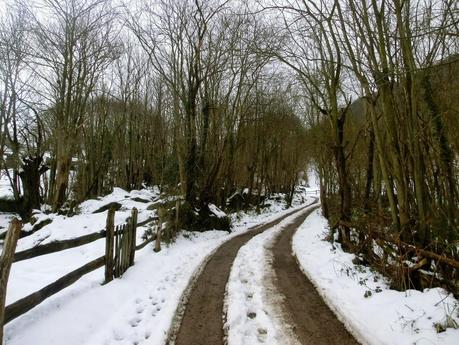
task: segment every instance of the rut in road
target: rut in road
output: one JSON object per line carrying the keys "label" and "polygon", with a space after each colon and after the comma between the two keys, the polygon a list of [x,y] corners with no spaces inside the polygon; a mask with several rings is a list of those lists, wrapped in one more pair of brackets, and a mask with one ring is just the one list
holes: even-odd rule
{"label": "rut in road", "polygon": [[359,344],[327,306],[313,285],[300,269],[296,259],[292,253],[291,241],[295,232],[313,210],[297,218],[294,222],[283,229],[270,248],[272,260],[272,274],[267,276],[272,293],[281,297],[282,302],[280,306],[281,317],[290,328],[289,332],[295,337],[299,344],[330,345],[355,345]]}
{"label": "rut in road", "polygon": [[167,344],[186,345],[224,345],[223,318],[223,308],[225,291],[231,268],[234,260],[240,247],[242,246],[253,237],[279,223],[284,219],[291,215],[302,211],[314,203],[307,205],[300,209],[292,211],[264,225],[258,226],[243,234],[233,238],[220,246],[212,256],[204,267],[201,273],[195,282],[188,297],[186,307],[177,332],[172,331]]}

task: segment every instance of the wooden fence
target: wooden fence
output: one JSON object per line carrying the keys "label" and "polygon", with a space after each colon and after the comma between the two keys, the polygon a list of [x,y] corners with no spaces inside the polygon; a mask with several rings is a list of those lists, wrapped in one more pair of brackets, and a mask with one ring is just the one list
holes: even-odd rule
{"label": "wooden fence", "polygon": [[[133,208],[131,216],[125,224],[114,226],[115,209],[109,209],[107,216],[106,229],[99,232],[64,241],[57,241],[15,253],[16,244],[20,236],[22,225],[16,218],[12,221],[4,242],[4,246],[0,261],[0,344],[2,344],[3,328],[5,324],[30,310],[41,303],[46,299],[74,283],[84,275],[93,271],[105,265],[105,284],[115,278],[120,277],[128,268],[134,264],[135,252],[156,239],[155,234],[136,247],[136,231],[137,227],[153,222],[158,218],[149,218],[141,223],[137,223],[138,209]],[[63,276],[52,283],[33,293],[20,299],[5,307],[6,288],[11,265],[15,262],[87,244],[105,237],[106,239],[105,255],[98,258]]]}

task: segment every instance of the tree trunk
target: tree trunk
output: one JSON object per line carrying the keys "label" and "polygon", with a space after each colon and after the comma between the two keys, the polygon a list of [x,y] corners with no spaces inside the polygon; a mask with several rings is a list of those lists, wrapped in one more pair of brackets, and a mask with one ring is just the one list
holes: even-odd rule
{"label": "tree trunk", "polygon": [[40,209],[41,200],[40,195],[40,176],[49,169],[45,166],[42,166],[42,156],[37,156],[35,157],[30,157],[23,159],[22,170],[20,177],[22,181],[23,189],[23,193],[22,208],[23,212],[22,216],[24,220],[27,220],[30,216],[32,209]]}
{"label": "tree trunk", "polygon": [[340,239],[345,246],[350,240],[350,230],[347,225],[351,218],[352,197],[351,192],[351,187],[348,179],[346,165],[346,159],[344,149],[344,128],[346,116],[344,110],[341,114],[341,116],[337,118],[336,124],[337,128],[337,142],[335,148],[334,147],[336,167],[338,175],[339,184],[340,206],[340,218],[339,222],[340,234]]}
{"label": "tree trunk", "polygon": [[57,166],[54,196],[53,211],[56,212],[61,208],[65,200],[67,190],[69,181],[70,170],[71,166],[71,156],[64,155],[58,158],[56,168]]}
{"label": "tree trunk", "polygon": [[373,178],[374,170],[373,166],[374,162],[374,130],[370,129],[369,137],[368,152],[367,171],[364,197],[363,204],[364,211],[368,214],[371,209],[370,202],[371,187],[373,183]]}

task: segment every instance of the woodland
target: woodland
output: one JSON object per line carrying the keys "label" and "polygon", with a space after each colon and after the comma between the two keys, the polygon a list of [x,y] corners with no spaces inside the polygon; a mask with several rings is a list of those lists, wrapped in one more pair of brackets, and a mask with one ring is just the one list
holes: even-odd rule
{"label": "woodland", "polygon": [[115,2],[104,0],[8,0],[0,12],[0,166],[13,192],[13,198],[0,200],[1,211],[16,211],[27,221],[35,208],[72,215],[78,211],[78,205],[85,200],[110,193],[115,186],[130,190],[157,185],[164,193],[182,198],[183,227],[204,228],[211,203],[225,210],[261,208],[269,195],[281,192],[290,203],[297,184],[310,168],[319,175],[321,208],[330,225],[330,240],[335,235],[343,247],[358,254],[358,259],[391,277],[394,287],[400,289],[444,286],[458,293],[459,247],[459,135],[459,10],[456,0],[313,0],[258,1],[204,0]]}

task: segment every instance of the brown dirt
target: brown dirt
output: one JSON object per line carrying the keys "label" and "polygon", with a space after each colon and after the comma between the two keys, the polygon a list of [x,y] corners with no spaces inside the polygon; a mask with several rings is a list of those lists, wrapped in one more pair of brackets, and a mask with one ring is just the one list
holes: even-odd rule
{"label": "brown dirt", "polygon": [[291,243],[292,237],[298,228],[313,210],[298,217],[295,222],[285,228],[275,240],[271,249],[273,274],[270,292],[274,294],[283,296],[280,308],[281,316],[290,327],[290,331],[297,339],[300,344],[328,345],[349,345],[359,344],[327,306],[313,285],[299,268],[296,259],[292,254]]}
{"label": "brown dirt", "polygon": [[288,213],[268,223],[261,226],[257,226],[248,232],[234,238],[222,244],[212,256],[204,267],[199,277],[195,281],[187,300],[186,308],[181,319],[181,323],[176,334],[171,334],[168,344],[187,345],[224,345],[223,317],[223,306],[226,286],[232,265],[239,249],[242,246],[254,236],[268,229],[282,221],[282,220],[296,212],[301,212],[302,208]]}

